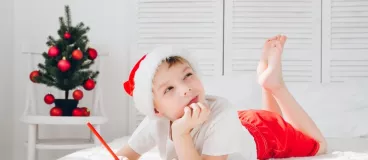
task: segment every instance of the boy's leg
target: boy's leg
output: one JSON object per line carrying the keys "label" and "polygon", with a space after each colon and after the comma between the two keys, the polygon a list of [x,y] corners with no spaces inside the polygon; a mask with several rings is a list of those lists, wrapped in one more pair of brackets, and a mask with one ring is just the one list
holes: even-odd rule
{"label": "boy's leg", "polygon": [[319,142],[320,146],[317,154],[321,154],[326,152],[327,148],[327,144],[325,139],[322,134],[313,121],[293,97],[286,87],[282,78],[281,61],[281,56],[283,48],[280,41],[287,39],[282,35],[279,42],[278,40],[273,40],[274,42],[268,50],[269,54],[268,58],[268,65],[266,69],[259,75],[259,83],[267,90],[272,93],[280,109],[283,114],[283,118],[289,123],[296,129],[313,138]]}
{"label": "boy's leg", "polygon": [[[278,113],[281,117],[282,115],[282,113],[280,108],[273,96],[272,93],[263,87],[261,85],[262,93],[262,109],[276,113]],[[268,66],[268,57],[270,52],[268,51],[271,47],[274,41],[272,40],[278,40],[281,36],[279,35],[277,36],[275,36],[267,40],[266,41],[261,55],[260,60],[257,67],[257,75],[259,76],[265,71]],[[282,45],[284,44],[283,42]]]}

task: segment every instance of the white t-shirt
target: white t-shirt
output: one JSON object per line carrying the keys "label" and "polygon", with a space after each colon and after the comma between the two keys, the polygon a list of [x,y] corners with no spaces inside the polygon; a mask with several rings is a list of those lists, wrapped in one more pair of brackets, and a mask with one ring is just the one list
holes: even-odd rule
{"label": "white t-shirt", "polygon": [[[257,159],[256,145],[252,136],[246,128],[241,123],[238,117],[237,111],[234,106],[225,99],[220,97],[207,95],[206,100],[211,110],[210,118],[200,126],[194,128],[191,132],[192,139],[199,154],[211,155],[215,156],[222,155],[229,155],[227,159],[234,160],[253,160]],[[136,129],[129,140],[128,143],[132,149],[141,155],[157,146],[161,157],[164,160],[178,159],[173,143],[169,137],[170,128],[170,124],[168,120],[161,119],[157,120],[152,120],[146,117]]]}

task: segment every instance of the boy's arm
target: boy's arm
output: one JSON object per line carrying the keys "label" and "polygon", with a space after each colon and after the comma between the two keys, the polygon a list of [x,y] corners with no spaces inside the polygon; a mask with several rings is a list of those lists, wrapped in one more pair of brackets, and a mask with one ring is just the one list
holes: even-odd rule
{"label": "boy's arm", "polygon": [[197,151],[195,147],[191,136],[189,135],[191,134],[183,134],[185,135],[173,136],[174,145],[179,159],[182,160],[225,160],[227,159],[227,155],[219,156],[212,156],[200,155]]}
{"label": "boy's arm", "polygon": [[182,135],[173,135],[173,140],[176,152],[180,160],[200,160],[201,158],[201,157],[196,150],[191,136],[189,135],[191,134],[186,134]]}
{"label": "boy's arm", "polygon": [[184,115],[180,118],[174,121],[171,126],[172,132],[172,137],[175,149],[179,159],[182,160],[225,160],[227,156],[206,156],[202,157],[201,153],[198,153],[196,149],[192,138],[190,134],[190,130],[196,126],[201,124],[208,119],[210,113],[210,109],[206,105],[201,103],[194,103],[189,106],[184,108]]}
{"label": "boy's arm", "polygon": [[128,159],[129,160],[137,160],[139,159],[141,155],[134,151],[129,145],[126,145],[116,153],[117,156],[121,156]]}

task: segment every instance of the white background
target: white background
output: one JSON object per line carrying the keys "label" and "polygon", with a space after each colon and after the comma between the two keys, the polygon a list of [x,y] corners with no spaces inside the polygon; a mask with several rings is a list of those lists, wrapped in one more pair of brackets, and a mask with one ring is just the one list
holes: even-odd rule
{"label": "white background", "polygon": [[13,147],[13,134],[14,132],[13,127],[14,123],[13,116],[13,111],[14,107],[13,102],[13,61],[14,57],[13,46],[13,5],[11,0],[7,0],[3,1],[0,1],[0,13],[1,25],[0,34],[2,38],[0,40],[0,47],[1,49],[0,54],[1,58],[0,63],[0,72],[1,76],[0,85],[0,115],[1,119],[0,122],[1,132],[0,145],[1,155],[5,155],[4,159],[11,159]]}

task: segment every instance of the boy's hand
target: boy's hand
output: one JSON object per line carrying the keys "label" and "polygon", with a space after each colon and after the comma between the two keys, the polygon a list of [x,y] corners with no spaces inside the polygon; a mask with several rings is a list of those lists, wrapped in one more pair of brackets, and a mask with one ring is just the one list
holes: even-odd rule
{"label": "boy's hand", "polygon": [[190,105],[190,109],[189,107],[185,107],[184,110],[184,116],[174,121],[172,125],[172,136],[178,136],[188,134],[190,133],[190,130],[206,121],[210,113],[210,111],[208,107],[201,103],[193,103]]}

